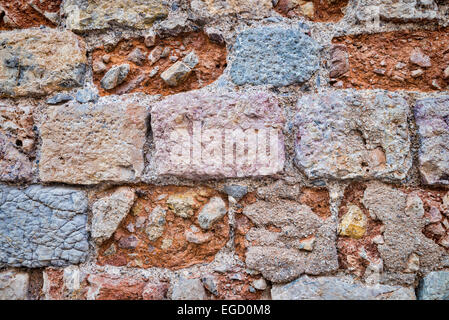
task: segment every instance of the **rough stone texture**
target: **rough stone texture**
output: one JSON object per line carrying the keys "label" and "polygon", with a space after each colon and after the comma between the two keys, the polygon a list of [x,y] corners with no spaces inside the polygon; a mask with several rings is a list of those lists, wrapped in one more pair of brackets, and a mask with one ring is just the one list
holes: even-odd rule
{"label": "rough stone texture", "polygon": [[209,230],[214,223],[219,220],[223,218],[227,212],[226,205],[222,198],[218,197],[210,198],[210,201],[203,207],[198,216],[198,221],[201,228],[205,230]]}
{"label": "rough stone texture", "polygon": [[97,243],[101,244],[105,240],[109,238],[115,231],[120,223],[128,213],[134,202],[136,197],[134,191],[127,187],[120,187],[112,192],[112,194],[104,197],[95,202],[92,206],[92,212],[93,216],[92,218],[91,235]]}
{"label": "rough stone texture", "polygon": [[[449,85],[449,79],[444,79],[444,70],[449,64],[449,28],[442,28],[435,30],[398,31],[369,34],[359,34],[336,37],[332,41],[335,45],[345,45],[349,60],[349,70],[340,79],[343,88],[373,89],[378,88],[392,91],[397,90],[436,91],[444,89]],[[416,57],[413,56],[418,50],[421,54]],[[415,60],[420,55],[421,59]],[[331,66],[330,71],[334,71]]]}
{"label": "rough stone texture", "polygon": [[441,271],[439,272],[431,272],[424,277],[420,282],[417,294],[419,300],[449,300],[449,272],[445,271]]}
{"label": "rough stone texture", "polygon": [[278,27],[261,27],[244,31],[238,35],[233,50],[233,58],[230,73],[233,82],[238,85],[250,84],[255,85],[270,84],[274,86],[284,86],[296,83],[302,83],[310,79],[311,77],[318,68],[319,62],[319,46],[313,39],[303,33],[298,29],[286,29]]}
{"label": "rough stone texture", "polygon": [[57,266],[64,266],[70,264],[77,264],[85,260],[88,248],[86,223],[87,199],[84,192],[73,189],[61,187],[46,187],[35,185],[22,189],[2,185],[0,191],[0,266],[29,267],[33,268],[52,265]]}
{"label": "rough stone texture", "polygon": [[1,59],[0,68],[0,97],[41,96],[49,93],[83,85],[85,73],[87,69],[87,60],[85,44],[80,38],[68,31],[59,31],[52,29],[45,28],[43,29],[30,29],[0,32],[0,55]]}
{"label": "rough stone texture", "polygon": [[129,72],[130,68],[129,64],[123,64],[118,66],[114,66],[110,69],[108,71],[104,76],[100,82],[102,88],[106,90],[108,90],[113,89],[119,85],[124,82]]}
{"label": "rough stone texture", "polygon": [[414,109],[415,119],[418,126],[418,132],[420,140],[419,160],[420,164],[419,168],[422,176],[425,183],[430,184],[436,184],[449,185],[449,150],[447,147],[449,139],[449,96],[439,96],[441,97],[423,99],[416,102]]}
{"label": "rough stone texture", "polygon": [[225,15],[238,14],[247,17],[251,17],[266,16],[272,7],[272,0],[190,0],[190,6],[193,12],[202,17],[215,18]]}
{"label": "rough stone texture", "polygon": [[38,27],[42,25],[53,27],[59,23],[59,10],[62,0],[0,0],[0,12],[3,12],[3,16],[0,20],[0,30],[4,29],[25,28]]}
{"label": "rough stone texture", "polygon": [[205,289],[200,279],[193,279],[181,278],[173,284],[171,296],[171,300],[204,300],[207,298]]}
{"label": "rough stone texture", "polygon": [[144,166],[143,157],[143,146],[145,141],[147,126],[147,110],[148,102],[147,98],[139,95],[126,95],[122,96],[112,96],[101,98],[98,103],[80,104],[72,101],[65,105],[49,106],[46,110],[45,118],[40,125],[40,135],[42,139],[41,156],[39,167],[39,176],[42,181],[51,182],[60,182],[78,184],[95,184],[103,181],[126,182],[131,182],[139,179]]}
{"label": "rough stone texture", "polygon": [[[210,93],[206,91],[195,91],[171,96],[152,106],[151,119],[156,151],[154,157],[157,173],[161,175],[172,175],[195,179],[273,175],[281,171],[284,164],[284,144],[281,130],[284,123],[283,114],[276,100],[272,95],[262,92],[241,94],[233,92]],[[250,146],[248,152],[244,151],[245,146]],[[268,145],[270,152],[265,152]]]}
{"label": "rough stone texture", "polygon": [[[121,223],[119,227],[112,237],[103,243],[99,250],[98,263],[102,265],[108,265],[147,268],[156,267],[174,269],[186,268],[193,265],[212,261],[219,250],[223,248],[229,239],[229,231],[228,217],[224,216],[213,224],[209,230],[202,230],[199,224],[198,215],[211,199],[222,196],[212,189],[199,187],[193,188],[171,186],[165,187],[153,187],[137,187],[136,192],[138,197],[130,213]],[[165,210],[165,216],[161,215],[161,210]],[[187,202],[181,203],[184,198]]]}
{"label": "rough stone texture", "polygon": [[27,273],[14,270],[7,270],[0,273],[0,300],[26,300],[28,291],[29,280],[29,276]]}
{"label": "rough stone texture", "polygon": [[297,107],[298,111],[295,122],[298,128],[298,134],[296,144],[296,162],[300,169],[311,179],[321,178],[344,179],[363,178],[361,179],[378,178],[388,180],[395,180],[404,179],[412,165],[408,124],[409,107],[406,101],[398,94],[379,91],[367,91],[359,92],[348,90],[338,91],[307,95],[298,100]]}
{"label": "rough stone texture", "polygon": [[434,242],[423,234],[423,230],[426,224],[425,209],[423,206],[422,196],[414,192],[408,194],[393,187],[376,182],[371,182],[367,187],[364,193],[362,202],[369,211],[370,216],[382,222],[384,226],[383,236],[384,242],[377,245],[378,250],[383,261],[384,271],[395,272],[404,272],[408,267],[407,262],[413,252],[419,256],[419,270],[426,272],[449,266],[449,252]]}
{"label": "rough stone texture", "polygon": [[[377,16],[382,20],[386,21],[403,22],[432,21],[438,19],[438,6],[435,0],[392,0],[363,0],[357,2],[356,12],[357,12],[356,18],[363,22],[369,21]],[[378,10],[374,10],[377,6]]]}
{"label": "rough stone texture", "polygon": [[18,105],[10,101],[6,101],[0,104],[0,181],[10,182],[21,181],[28,181],[32,178],[33,164],[33,160],[35,156],[35,141],[36,137],[33,131],[33,107],[25,105]]}
{"label": "rough stone texture", "polygon": [[[277,202],[258,201],[245,207],[242,212],[255,225],[246,234],[247,247],[246,256],[246,263],[249,268],[260,271],[265,278],[273,282],[284,282],[293,280],[304,273],[317,275],[336,270],[338,266],[335,239],[336,223],[331,219],[326,219],[319,216],[307,205],[288,200],[281,200]],[[300,240],[314,236],[315,241],[313,251],[303,250]]]}
{"label": "rough stone texture", "polygon": [[344,16],[344,12],[349,0],[314,0],[310,1],[300,0],[278,0],[276,5],[275,10],[284,16],[290,18],[292,18],[299,15],[304,16],[313,21],[338,21]]}
{"label": "rough stone texture", "polygon": [[271,291],[273,300],[416,300],[414,289],[397,286],[378,285],[370,286],[355,282],[351,277],[319,277],[315,278],[304,276],[292,282],[284,285],[274,285]]}
{"label": "rough stone texture", "polygon": [[105,29],[109,28],[113,26],[130,27],[138,29],[146,29],[152,26],[153,22],[158,19],[162,19],[166,17],[168,13],[168,8],[159,0],[118,0],[114,1],[102,0],[98,1],[92,0],[66,0],[63,4],[61,10],[66,17],[65,24],[68,29],[76,31],[83,31]]}

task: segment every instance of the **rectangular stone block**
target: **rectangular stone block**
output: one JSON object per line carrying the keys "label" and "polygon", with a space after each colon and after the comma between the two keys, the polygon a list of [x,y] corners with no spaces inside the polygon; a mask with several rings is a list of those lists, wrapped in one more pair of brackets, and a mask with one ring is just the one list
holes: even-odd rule
{"label": "rectangular stone block", "polygon": [[270,13],[270,9],[273,7],[272,0],[190,0],[190,6],[193,12],[206,16],[214,17],[224,15],[239,14],[245,17],[249,17],[251,18],[264,16]]}
{"label": "rectangular stone block", "polygon": [[449,185],[449,96],[441,96],[436,98],[429,98],[418,100],[415,104],[414,109],[415,119],[418,126],[418,134],[420,138],[419,163],[419,169],[425,183],[430,184]]}
{"label": "rectangular stone block", "polygon": [[59,187],[46,187],[35,185],[23,189],[4,185],[0,185],[0,267],[10,266],[36,268],[46,266],[62,266],[84,262],[88,251],[87,232],[87,197],[84,192],[69,188]]}
{"label": "rectangular stone block", "polygon": [[29,29],[0,32],[0,97],[41,96],[52,92],[75,87],[82,85],[87,67],[87,59],[85,43],[73,33],[68,31],[59,31],[54,29],[45,28],[41,29]]}
{"label": "rectangular stone block", "polygon": [[357,2],[356,7],[356,17],[361,22],[375,21],[376,18],[385,21],[389,21],[403,23],[411,22],[434,21],[442,17],[440,14],[439,7],[443,4],[437,4],[438,1],[430,0],[362,0]]}
{"label": "rectangular stone block", "polygon": [[297,113],[295,121],[298,130],[298,134],[295,145],[296,153],[296,165],[311,179],[369,179],[400,180],[405,178],[412,164],[408,124],[409,108],[406,100],[396,93],[380,91],[363,91],[341,90],[303,96],[297,103]]}
{"label": "rectangular stone block", "polygon": [[146,138],[148,112],[147,107],[149,103],[144,95],[135,94],[136,95],[110,96],[101,98],[95,103],[81,104],[72,101],[64,105],[48,106],[39,128],[42,140],[41,155],[39,166],[39,176],[42,181],[89,185],[106,181],[119,182],[131,182],[136,181],[140,178],[144,165],[143,146]]}
{"label": "rectangular stone block", "polygon": [[33,130],[33,106],[18,104],[13,101],[5,100],[0,103],[0,181],[11,182],[29,181],[32,177],[34,167],[33,162],[35,155],[35,134]]}
{"label": "rectangular stone block", "polygon": [[370,286],[356,281],[350,277],[345,276],[341,277],[321,277],[313,278],[304,276],[288,284],[274,285],[271,291],[273,300],[416,300],[415,292],[413,288],[397,286],[383,285]]}
{"label": "rectangular stone block", "polygon": [[271,84],[278,87],[285,86],[296,83],[302,83],[310,79],[319,66],[319,45],[311,38],[298,29],[289,29],[278,27],[262,27],[243,31],[237,36],[232,55],[232,62],[230,70],[230,75],[233,82],[238,85],[250,84],[255,85]]}
{"label": "rectangular stone block", "polygon": [[163,1],[157,0],[118,0],[114,1],[102,0],[66,0],[62,6],[62,11],[66,17],[65,24],[68,29],[76,31],[99,30],[109,28],[115,26],[129,27],[139,29],[145,29],[150,28],[155,20],[165,18],[168,14],[168,10]]}
{"label": "rectangular stone block", "polygon": [[151,113],[152,128],[155,145],[155,152],[153,161],[155,172],[159,175],[170,175],[193,179],[259,176],[273,175],[283,170],[284,160],[284,146],[282,130],[284,122],[283,113],[274,97],[264,92],[249,93],[193,91],[188,93],[171,96],[153,106]]}

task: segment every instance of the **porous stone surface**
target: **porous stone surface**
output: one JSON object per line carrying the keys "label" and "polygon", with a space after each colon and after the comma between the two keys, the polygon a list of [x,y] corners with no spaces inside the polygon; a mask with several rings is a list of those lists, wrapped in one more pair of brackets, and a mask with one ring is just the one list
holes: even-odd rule
{"label": "porous stone surface", "polygon": [[29,279],[28,273],[18,271],[11,269],[1,272],[0,273],[0,300],[26,300],[28,291]]}
{"label": "porous stone surface", "polygon": [[409,107],[406,101],[398,94],[379,91],[363,91],[341,90],[303,96],[297,103],[297,113],[295,123],[298,129],[295,148],[296,152],[296,164],[311,179],[323,178],[338,179],[364,179],[377,178],[387,180],[400,180],[405,178],[412,164],[408,123]]}
{"label": "porous stone surface", "polygon": [[68,29],[81,32],[83,31],[105,29],[113,26],[130,27],[141,29],[146,29],[152,26],[153,22],[158,19],[162,19],[166,17],[168,13],[168,8],[159,0],[120,0],[111,2],[106,0],[94,1],[96,0],[67,0],[63,2],[61,9],[66,18],[64,23]]}
{"label": "porous stone surface", "polygon": [[435,20],[439,17],[438,5],[436,1],[432,0],[381,0],[383,1],[375,0],[363,0],[357,2],[356,10],[358,19],[363,22],[378,18],[385,21],[394,21],[403,23],[417,21],[430,21]]}
{"label": "porous stone surface", "polygon": [[101,244],[105,240],[109,238],[115,231],[123,219],[128,213],[134,202],[136,197],[134,191],[127,187],[121,187],[115,190],[114,190],[112,194],[99,199],[92,206],[92,213],[93,215],[92,220],[91,235],[97,243]]}
{"label": "porous stone surface", "polygon": [[419,168],[422,176],[425,183],[430,184],[434,184],[449,185],[449,151],[446,147],[449,140],[449,96],[441,96],[436,98],[428,98],[419,100],[415,103],[414,110],[415,118],[418,128],[418,133],[420,140],[419,160],[420,164]]}
{"label": "porous stone surface", "polygon": [[273,300],[416,300],[415,294],[412,288],[396,286],[380,285],[370,286],[355,282],[351,277],[319,277],[315,278],[307,276],[302,277],[290,283],[282,285],[276,284],[272,288],[271,292]]}
{"label": "porous stone surface", "polygon": [[[151,115],[151,123],[155,144],[154,164],[156,173],[160,175],[171,175],[194,179],[257,176],[271,175],[282,171],[284,163],[284,148],[283,135],[281,130],[284,123],[283,113],[274,97],[264,92],[241,94],[233,92],[212,93],[200,90],[171,96],[152,106]],[[250,147],[249,152],[243,152],[246,145]],[[265,151],[269,146],[269,152]]]}
{"label": "porous stone surface", "polygon": [[0,33],[0,55],[2,60],[0,64],[0,97],[41,96],[55,91],[59,91],[83,85],[87,66],[86,47],[84,41],[69,31],[62,31],[46,28],[41,29],[33,28],[23,30],[5,31]]}
{"label": "porous stone surface", "polygon": [[273,7],[272,0],[190,0],[190,6],[193,12],[201,17],[214,18],[226,15],[238,14],[246,17],[250,16],[257,17],[262,17],[268,15],[270,9]]}
{"label": "porous stone surface", "polygon": [[383,243],[378,243],[377,248],[383,261],[383,270],[391,272],[404,272],[410,268],[408,261],[413,253],[417,254],[419,258],[419,269],[423,272],[428,272],[440,268],[449,266],[449,252],[442,246],[440,246],[424,234],[424,227],[429,223],[426,211],[423,203],[425,199],[422,194],[414,192],[406,193],[393,187],[377,182],[371,182],[367,187],[364,193],[362,202],[369,211],[370,216],[376,220],[380,220],[383,224]]}
{"label": "porous stone surface", "polygon": [[181,278],[173,284],[171,296],[171,300],[204,300],[207,298],[205,289],[200,279],[195,279]]}
{"label": "porous stone surface", "polygon": [[143,153],[143,146],[145,142],[148,114],[147,107],[148,99],[138,95],[125,95],[100,98],[97,103],[80,104],[72,101],[67,104],[47,107],[44,118],[41,122],[39,129],[42,140],[41,155],[39,166],[39,176],[42,181],[90,185],[104,181],[127,182],[137,181],[140,177],[144,166]]}
{"label": "porous stone surface", "polygon": [[278,27],[261,27],[244,31],[237,36],[233,51],[233,58],[230,73],[233,82],[238,85],[250,84],[255,85],[270,84],[274,86],[284,86],[296,83],[300,83],[308,81],[318,68],[319,62],[319,45],[311,38],[303,33],[298,29],[286,29]]}
{"label": "porous stone surface", "polygon": [[5,101],[0,105],[0,181],[8,182],[21,181],[27,181],[31,180],[33,171],[33,160],[35,156],[35,144],[36,136],[33,130],[33,106],[17,104],[11,101]]}
{"label": "porous stone surface", "polygon": [[431,272],[424,277],[420,282],[417,294],[419,300],[449,300],[449,272],[445,271],[434,271],[436,272]]}
{"label": "porous stone surface", "polygon": [[88,249],[87,234],[87,198],[85,192],[74,189],[61,187],[46,187],[38,185],[34,185],[24,189],[2,185],[0,185],[0,266],[27,267],[34,268],[46,266],[63,266],[83,262],[86,258]]}
{"label": "porous stone surface", "polygon": [[[275,283],[291,281],[304,273],[315,275],[326,273],[337,269],[338,265],[335,241],[335,233],[336,225],[334,221],[321,217],[308,205],[289,200],[281,200],[276,202],[258,201],[243,208],[243,214],[251,220],[253,227],[246,233],[245,237],[247,244],[246,263],[249,268],[259,271],[267,279]],[[300,240],[309,238],[314,237],[314,245],[312,250],[304,250],[304,246]]]}

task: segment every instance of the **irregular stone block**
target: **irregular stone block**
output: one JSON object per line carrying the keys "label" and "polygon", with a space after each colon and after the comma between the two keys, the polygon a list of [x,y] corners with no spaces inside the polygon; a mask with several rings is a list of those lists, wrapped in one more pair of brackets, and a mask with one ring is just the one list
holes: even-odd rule
{"label": "irregular stone block", "polygon": [[97,103],[81,104],[72,101],[65,105],[49,106],[45,111],[45,115],[40,125],[40,134],[42,139],[41,156],[39,166],[39,176],[42,181],[89,185],[104,181],[125,182],[135,181],[139,179],[144,166],[143,151],[147,129],[146,124],[148,115],[147,108],[149,102],[145,96],[140,95],[104,96]]}
{"label": "irregular stone block", "polygon": [[[211,199],[220,198],[226,204],[219,193],[209,188],[193,188],[169,186],[165,187],[153,187],[140,187],[136,189],[137,199],[129,214],[124,218],[112,237],[103,243],[99,249],[98,264],[144,268],[156,267],[160,268],[179,269],[189,267],[196,264],[211,262],[219,251],[225,246],[229,239],[229,225],[227,216],[223,216],[212,224],[208,230],[201,230],[198,217],[201,211]],[[228,207],[224,207],[225,213]]]}
{"label": "irregular stone block", "polygon": [[88,249],[86,221],[87,203],[87,198],[84,192],[73,189],[61,187],[46,187],[34,185],[24,189],[6,186],[0,186],[0,267],[7,266],[36,268],[46,266],[62,266],[84,262]]}
{"label": "irregular stone block", "polygon": [[352,278],[348,277],[319,277],[313,278],[304,276],[292,282],[284,285],[275,284],[271,291],[273,300],[416,300],[415,294],[413,288],[409,288],[398,286],[381,285],[369,286],[359,283],[354,282]]}
{"label": "irregular stone block", "polygon": [[380,19],[386,21],[400,22],[402,23],[411,22],[434,21],[439,17],[438,6],[434,0],[428,0],[424,1],[420,0],[363,0],[357,2],[356,9],[356,16],[359,21],[367,23],[376,19]]}
{"label": "irregular stone block", "polygon": [[419,300],[449,300],[449,272],[445,271],[440,271],[438,272],[431,272],[424,277],[420,282],[417,293]]}
{"label": "irregular stone block", "polygon": [[6,29],[39,27],[43,25],[53,27],[59,23],[59,10],[62,0],[0,0],[0,10],[3,14],[0,20],[0,28],[6,27]]}
{"label": "irregular stone block", "polygon": [[230,71],[230,75],[233,82],[238,85],[250,84],[255,85],[271,84],[277,87],[281,86],[285,86],[296,83],[302,83],[310,79],[319,66],[319,46],[314,40],[297,29],[286,29],[278,27],[261,27],[244,31],[238,35],[233,50],[233,57]]}
{"label": "irregular stone block", "polygon": [[62,6],[62,11],[66,17],[65,24],[68,29],[76,31],[98,30],[105,29],[115,26],[129,27],[139,29],[146,29],[150,28],[155,20],[165,18],[168,14],[168,10],[161,0],[118,0],[114,1],[102,0],[66,0]]}
{"label": "irregular stone block", "polygon": [[364,192],[362,201],[372,218],[383,222],[383,241],[377,245],[377,249],[383,262],[383,267],[384,271],[393,272],[403,272],[410,271],[412,257],[415,253],[419,258],[419,270],[424,273],[449,266],[449,253],[444,247],[439,245],[432,239],[426,236],[424,227],[429,223],[427,217],[430,204],[439,202],[435,201],[442,196],[437,191],[433,192],[419,189],[406,192],[378,182],[371,182],[367,186]]}
{"label": "irregular stone block", "polygon": [[33,166],[33,160],[35,156],[35,134],[33,130],[33,107],[31,106],[17,104],[11,101],[4,101],[5,104],[0,103],[0,181],[13,182],[28,181],[32,178]]}
{"label": "irregular stone block", "polygon": [[419,169],[425,183],[430,184],[436,184],[449,185],[449,151],[447,147],[449,139],[449,96],[442,96],[435,98],[428,98],[417,101],[414,107],[415,120],[418,127],[418,133],[420,138],[419,161]]}
{"label": "irregular stone block", "polygon": [[296,164],[311,179],[323,178],[340,179],[370,179],[375,178],[387,180],[400,180],[405,178],[412,164],[408,123],[409,110],[407,102],[402,97],[395,93],[388,93],[381,91],[359,91],[343,90],[338,91],[307,95],[300,98],[297,104],[298,112],[295,119],[295,123],[298,128],[298,137],[295,145],[296,151]]}
{"label": "irregular stone block", "polygon": [[289,0],[277,0],[272,3],[277,3],[275,6],[275,10],[284,16],[291,18],[300,15],[304,16],[314,21],[339,21],[344,15],[345,9],[348,3],[348,0],[327,0],[323,1]]}
{"label": "irregular stone block", "polygon": [[271,0],[190,0],[190,6],[193,12],[201,16],[213,18],[219,16],[235,14],[238,14],[248,18],[261,17],[268,15],[273,5]]}
{"label": "irregular stone block", "polygon": [[29,275],[26,273],[13,270],[7,270],[0,273],[0,300],[26,300],[28,291],[29,279]]}
{"label": "irregular stone block", "polygon": [[171,300],[206,300],[207,298],[206,292],[200,279],[194,279],[180,278],[173,284],[171,296]]}
{"label": "irregular stone block", "polygon": [[199,179],[271,175],[279,172],[283,169],[284,161],[284,145],[282,131],[284,120],[282,111],[274,97],[264,92],[250,93],[219,92],[211,93],[204,91],[197,91],[171,96],[153,106],[151,113],[152,128],[155,144],[154,164],[156,173],[160,175],[171,175],[194,179]]}
{"label": "irregular stone block", "polygon": [[101,244],[105,240],[109,238],[115,231],[121,222],[128,213],[134,202],[136,197],[134,191],[127,187],[121,187],[114,191],[111,195],[101,198],[92,205],[92,215],[91,235],[97,243]]}
{"label": "irregular stone block", "polygon": [[203,207],[198,216],[198,220],[199,224],[202,229],[206,230],[210,229],[213,224],[217,221],[223,218],[227,212],[226,205],[222,198],[218,197],[214,197]]}
{"label": "irregular stone block", "polygon": [[[335,231],[336,227],[335,221],[321,217],[310,206],[293,201],[285,200],[280,200],[276,202],[258,201],[244,208],[243,214],[250,219],[253,225],[245,236],[247,244],[246,263],[249,268],[259,271],[267,279],[275,283],[290,281],[304,273],[316,275],[332,271],[338,268]],[[310,251],[305,249],[303,240],[309,240],[314,237],[314,244]]]}
{"label": "irregular stone block", "polygon": [[124,82],[128,74],[130,69],[130,65],[128,64],[124,64],[117,66],[113,66],[104,76],[100,82],[102,88],[106,90],[114,89],[116,87],[120,84]]}
{"label": "irregular stone block", "polygon": [[68,31],[61,31],[45,28],[43,29],[29,29],[13,31],[5,31],[0,34],[0,43],[4,44],[0,48],[0,97],[41,96],[49,93],[83,85],[87,64],[87,59],[85,43],[79,37]]}

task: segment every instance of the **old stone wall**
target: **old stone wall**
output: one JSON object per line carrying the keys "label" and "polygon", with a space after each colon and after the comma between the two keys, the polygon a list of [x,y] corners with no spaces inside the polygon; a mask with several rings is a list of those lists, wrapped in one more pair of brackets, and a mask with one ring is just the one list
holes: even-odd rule
{"label": "old stone wall", "polygon": [[65,0],[0,0],[0,299],[449,299],[449,1],[441,0]]}

